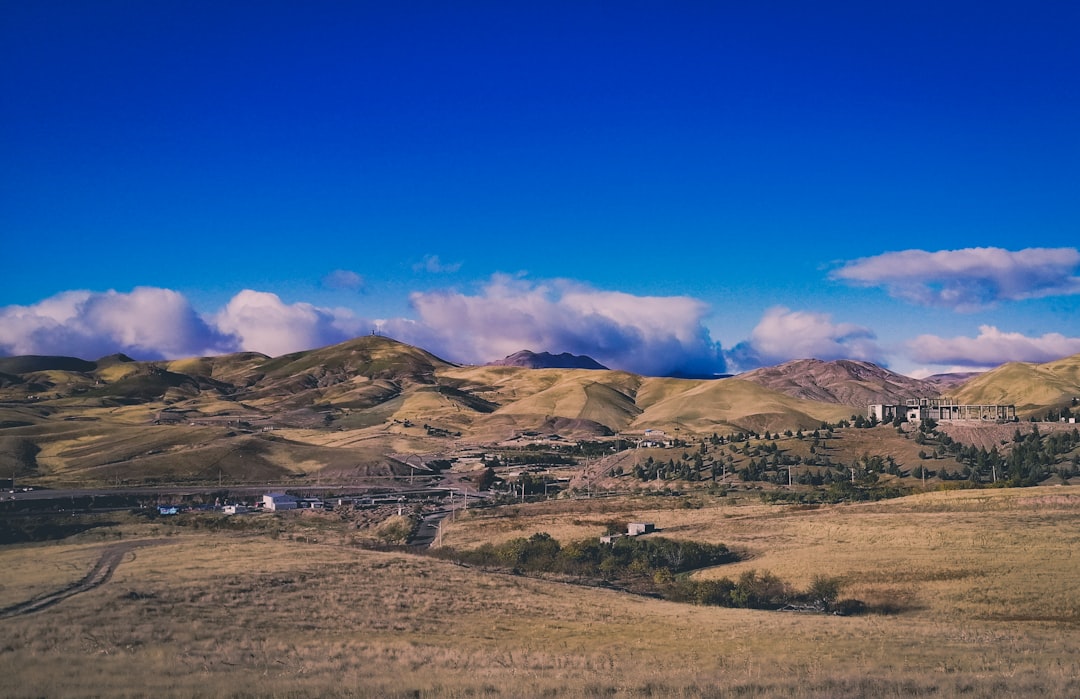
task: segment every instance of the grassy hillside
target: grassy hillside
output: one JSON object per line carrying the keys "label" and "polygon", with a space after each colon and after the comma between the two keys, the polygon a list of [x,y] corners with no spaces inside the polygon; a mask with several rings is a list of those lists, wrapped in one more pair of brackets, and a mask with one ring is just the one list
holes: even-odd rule
{"label": "grassy hillside", "polygon": [[1063,359],[1043,364],[1009,363],[972,378],[957,389],[949,393],[950,396],[966,404],[1015,404],[1018,411],[1029,413],[1051,406],[1069,405],[1073,398],[1080,397],[1080,355],[1074,355]]}
{"label": "grassy hillside", "polygon": [[677,426],[691,432],[709,434],[715,431],[725,432],[734,429],[766,430],[808,428],[816,427],[824,421],[837,421],[850,416],[852,410],[848,406],[820,403],[794,398],[753,383],[736,379],[697,381],[674,379],[647,379],[639,392],[638,403],[644,410],[633,423],[633,429],[659,428],[669,430]]}

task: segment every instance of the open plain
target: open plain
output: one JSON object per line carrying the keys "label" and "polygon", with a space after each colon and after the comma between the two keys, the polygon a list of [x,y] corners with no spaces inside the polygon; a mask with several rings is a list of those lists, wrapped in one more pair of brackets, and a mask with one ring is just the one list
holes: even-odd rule
{"label": "open plain", "polygon": [[574,697],[875,696],[906,697],[1075,696],[1080,690],[1080,489],[1064,486],[929,493],[874,503],[815,506],[768,505],[732,497],[630,497],[554,501],[460,512],[444,524],[443,545],[461,548],[546,531],[562,541],[598,536],[609,522],[648,519],[667,537],[724,543],[744,554],[744,561],[698,572],[697,576],[736,576],[743,570],[769,571],[799,587],[819,573],[843,578],[845,594],[888,611],[857,616],[719,608],[670,602],[612,590],[474,569],[411,552],[360,550],[329,516],[314,522],[297,513],[251,515],[249,521],[274,522],[274,527],[221,528],[217,513],[155,520],[123,515],[57,543],[27,544],[0,548],[0,600],[9,607],[79,580],[117,542],[150,540],[129,550],[108,581],[42,609],[1,618],[0,672],[6,697],[148,696]]}

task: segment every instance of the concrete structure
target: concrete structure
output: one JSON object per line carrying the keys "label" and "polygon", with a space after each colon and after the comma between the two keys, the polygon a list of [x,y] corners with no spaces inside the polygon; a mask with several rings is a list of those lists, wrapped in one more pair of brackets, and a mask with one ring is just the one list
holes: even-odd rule
{"label": "concrete structure", "polygon": [[937,421],[977,421],[1010,422],[1017,420],[1015,405],[994,404],[976,405],[967,405],[945,398],[920,398],[907,400],[905,406],[895,405],[876,404],[868,406],[868,417],[883,422],[893,421],[900,414],[910,422],[918,422],[929,419]]}
{"label": "concrete structure", "polygon": [[650,522],[632,522],[628,524],[627,535],[630,536],[637,536],[643,534],[651,533],[655,531],[655,524]]}
{"label": "concrete structure", "polygon": [[263,496],[263,509],[269,511],[275,511],[292,510],[298,508],[298,503],[297,498],[283,493],[271,493]]}

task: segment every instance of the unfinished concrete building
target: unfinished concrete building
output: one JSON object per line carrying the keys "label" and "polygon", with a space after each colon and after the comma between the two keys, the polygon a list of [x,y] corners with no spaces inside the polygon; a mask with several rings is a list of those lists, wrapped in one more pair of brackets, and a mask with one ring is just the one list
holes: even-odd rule
{"label": "unfinished concrete building", "polygon": [[907,400],[905,406],[897,405],[876,404],[868,406],[868,416],[882,422],[892,421],[898,416],[904,416],[910,423],[930,419],[937,421],[976,421],[1011,422],[1017,419],[1014,405],[993,404],[977,405],[965,405],[948,398],[919,398]]}

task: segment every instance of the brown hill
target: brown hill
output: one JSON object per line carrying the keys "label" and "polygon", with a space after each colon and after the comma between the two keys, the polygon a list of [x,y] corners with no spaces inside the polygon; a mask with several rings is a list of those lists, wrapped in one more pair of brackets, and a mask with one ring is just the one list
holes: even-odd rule
{"label": "brown hill", "polygon": [[801,359],[740,374],[739,379],[750,381],[787,395],[807,400],[846,405],[864,411],[870,403],[903,404],[906,399],[939,396],[942,390],[934,384],[904,376],[868,362],[849,360],[824,361],[815,359]]}
{"label": "brown hill", "polygon": [[[389,475],[408,468],[390,455],[452,452],[459,443],[493,443],[526,433],[557,434],[571,440],[653,429],[681,435],[806,429],[861,413],[868,403],[937,395],[937,388],[863,362],[803,360],[729,379],[705,380],[646,377],[619,371],[454,365],[418,348],[383,337],[367,336],[329,347],[272,358],[254,352],[153,363],[107,358],[96,362],[51,358],[13,358],[5,363],[0,390],[0,463],[20,476],[52,483],[188,481],[212,478],[279,480],[322,471],[353,476]],[[1080,356],[1045,365],[1010,365],[972,380],[962,388],[964,400],[1050,406],[1080,393]]]}

